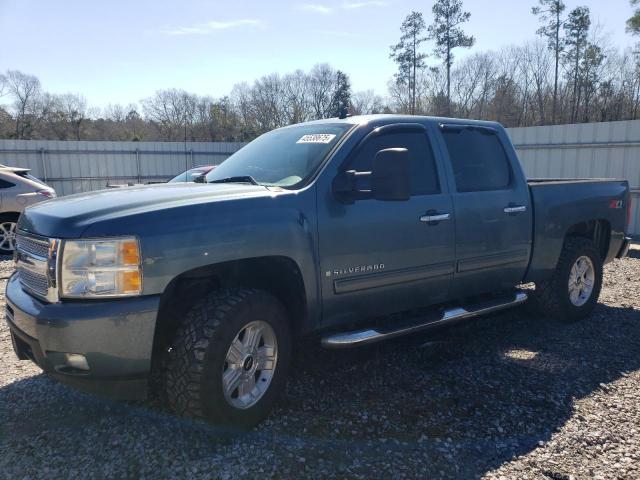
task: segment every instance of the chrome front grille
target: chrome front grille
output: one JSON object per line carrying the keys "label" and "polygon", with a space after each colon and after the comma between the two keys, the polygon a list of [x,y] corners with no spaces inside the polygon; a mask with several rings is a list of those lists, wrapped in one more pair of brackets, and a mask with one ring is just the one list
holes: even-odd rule
{"label": "chrome front grille", "polygon": [[46,276],[33,272],[24,268],[18,267],[18,271],[19,279],[21,283],[25,288],[41,297],[46,297],[48,288],[48,281]]}
{"label": "chrome front grille", "polygon": [[20,234],[19,233],[16,237],[17,248],[22,252],[38,256],[44,258],[48,258],[49,244],[48,240],[37,239]]}
{"label": "chrome front grille", "polygon": [[57,252],[57,240],[38,237],[33,236],[19,231],[16,236],[16,268],[19,280],[24,290],[44,300],[51,301],[56,301],[57,293],[55,287],[55,264]]}

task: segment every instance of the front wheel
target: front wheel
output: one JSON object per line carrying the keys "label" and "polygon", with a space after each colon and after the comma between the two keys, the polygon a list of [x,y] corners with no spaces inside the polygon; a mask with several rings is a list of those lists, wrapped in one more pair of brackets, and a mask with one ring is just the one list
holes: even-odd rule
{"label": "front wheel", "polygon": [[11,255],[15,249],[15,233],[19,214],[9,213],[0,215],[0,255]]}
{"label": "front wheel", "polygon": [[536,284],[536,288],[532,300],[542,313],[561,320],[574,321],[588,316],[594,309],[598,299],[602,285],[603,263],[599,251],[591,240],[580,237],[568,237],[565,241],[556,269],[551,279]]}
{"label": "front wheel", "polygon": [[169,403],[178,414],[204,419],[215,424],[249,429],[268,415],[285,384],[291,348],[291,342],[285,309],[277,299],[265,292],[252,289],[235,289],[216,292],[203,299],[191,308],[178,331],[170,350],[165,378],[165,386]]}

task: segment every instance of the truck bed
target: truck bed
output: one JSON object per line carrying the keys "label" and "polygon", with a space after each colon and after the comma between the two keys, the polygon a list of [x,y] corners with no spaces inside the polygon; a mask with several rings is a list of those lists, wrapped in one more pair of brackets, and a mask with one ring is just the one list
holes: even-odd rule
{"label": "truck bed", "polygon": [[611,237],[607,251],[603,253],[603,259],[606,263],[614,258],[624,239],[627,213],[626,205],[629,188],[627,181],[610,179],[528,179],[533,211],[533,251],[529,268],[526,277],[527,282],[547,278],[555,268],[567,232],[578,224],[591,222],[595,220],[604,221],[610,230]]}

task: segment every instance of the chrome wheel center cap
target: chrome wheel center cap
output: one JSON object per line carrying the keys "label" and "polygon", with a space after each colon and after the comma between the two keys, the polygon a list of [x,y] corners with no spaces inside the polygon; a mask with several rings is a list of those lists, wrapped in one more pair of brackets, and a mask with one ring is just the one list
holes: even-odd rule
{"label": "chrome wheel center cap", "polygon": [[250,354],[245,357],[245,358],[243,362],[243,369],[246,371],[250,371],[254,365],[254,361],[253,356]]}

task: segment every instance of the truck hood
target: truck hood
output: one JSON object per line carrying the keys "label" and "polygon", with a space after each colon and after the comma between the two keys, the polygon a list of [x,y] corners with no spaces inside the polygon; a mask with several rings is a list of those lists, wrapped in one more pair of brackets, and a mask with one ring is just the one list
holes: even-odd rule
{"label": "truck hood", "polygon": [[172,208],[252,197],[271,196],[275,193],[267,187],[254,185],[230,183],[223,184],[173,183],[105,190],[72,195],[51,200],[27,208],[21,216],[18,225],[19,229],[43,236],[61,238],[79,238],[87,227],[98,222],[115,219]]}

